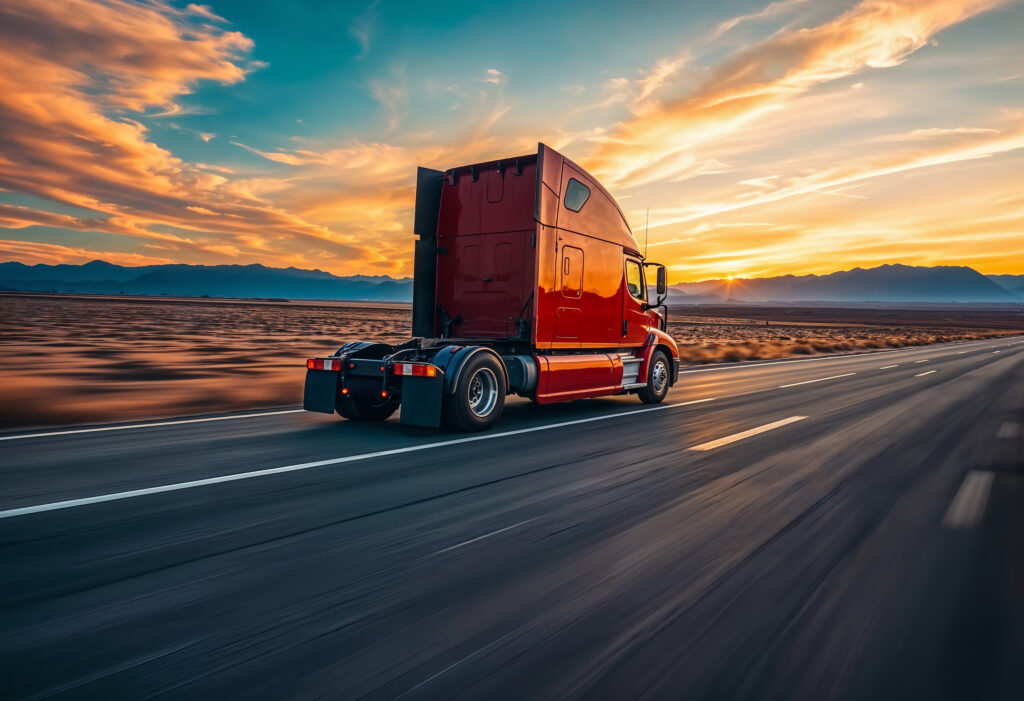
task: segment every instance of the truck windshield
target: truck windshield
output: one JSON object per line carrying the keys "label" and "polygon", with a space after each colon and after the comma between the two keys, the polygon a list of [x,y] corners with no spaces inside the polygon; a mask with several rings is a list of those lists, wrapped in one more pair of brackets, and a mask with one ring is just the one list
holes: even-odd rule
{"label": "truck windshield", "polygon": [[626,259],[626,284],[630,295],[639,300],[646,301],[646,290],[643,281],[642,271],[639,262],[630,259]]}

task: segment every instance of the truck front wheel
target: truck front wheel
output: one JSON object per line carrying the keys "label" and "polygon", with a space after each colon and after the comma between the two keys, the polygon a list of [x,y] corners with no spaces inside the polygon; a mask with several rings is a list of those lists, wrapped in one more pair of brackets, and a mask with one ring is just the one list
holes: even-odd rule
{"label": "truck front wheel", "polygon": [[468,360],[459,377],[458,383],[453,394],[445,396],[443,416],[445,425],[451,429],[467,432],[480,431],[490,428],[498,419],[502,412],[507,391],[503,370],[498,360],[488,353],[479,353]]}
{"label": "truck front wheel", "polygon": [[646,386],[638,390],[638,397],[646,404],[656,404],[664,400],[670,385],[671,372],[668,358],[663,351],[655,351],[652,356],[648,365],[647,382]]}
{"label": "truck front wheel", "polygon": [[336,405],[337,413],[348,420],[368,422],[384,421],[395,412],[398,406],[396,403],[388,402],[382,405],[375,406],[368,401],[355,399],[351,397],[340,397]]}

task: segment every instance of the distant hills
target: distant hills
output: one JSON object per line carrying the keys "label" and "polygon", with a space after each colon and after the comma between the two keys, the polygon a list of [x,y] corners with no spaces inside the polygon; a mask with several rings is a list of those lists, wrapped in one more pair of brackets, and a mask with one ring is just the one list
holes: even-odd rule
{"label": "distant hills", "polygon": [[[81,265],[27,265],[16,262],[0,263],[0,289],[19,291],[202,297],[312,299],[393,302],[409,302],[412,296],[412,280],[381,276],[336,276],[323,271],[292,268],[272,268],[257,264],[207,266],[178,264],[125,267],[98,260]],[[982,275],[971,268],[959,266],[918,267],[893,264],[867,269],[858,268],[830,274],[708,281],[671,285],[668,302],[672,304],[765,303],[769,302],[922,303],[1024,303],[1024,275]]]}
{"label": "distant hills", "polygon": [[765,278],[717,280],[671,285],[674,294],[668,300],[675,304],[698,303],[720,303],[730,301],[755,302],[818,302],[959,303],[1024,302],[1023,276],[985,276],[969,267],[959,266],[920,267],[892,264],[866,269],[860,268],[823,275],[784,276]]}
{"label": "distant hills", "polygon": [[201,296],[243,298],[329,299],[361,301],[409,301],[412,295],[411,279],[397,279],[386,276],[362,276],[340,277],[318,270],[306,270],[295,268],[272,268],[261,265],[223,265],[211,266],[176,264],[127,267],[96,260],[82,265],[26,265],[16,262],[0,263],[0,287],[6,290],[139,295]]}

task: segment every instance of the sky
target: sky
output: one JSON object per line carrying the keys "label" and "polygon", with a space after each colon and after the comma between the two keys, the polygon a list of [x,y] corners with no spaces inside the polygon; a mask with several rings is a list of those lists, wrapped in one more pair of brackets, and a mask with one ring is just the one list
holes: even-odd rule
{"label": "sky", "polygon": [[77,264],[98,258],[127,266],[166,262],[313,267],[339,274],[410,276],[415,166],[441,168],[533,152],[542,140],[592,172],[615,196],[651,259],[668,265],[671,281],[816,273],[891,263],[971,266],[984,273],[1024,274],[1024,7],[1020,0],[804,0],[693,2],[311,2],[215,2],[209,5],[111,0],[5,0],[0,5],[0,260]]}

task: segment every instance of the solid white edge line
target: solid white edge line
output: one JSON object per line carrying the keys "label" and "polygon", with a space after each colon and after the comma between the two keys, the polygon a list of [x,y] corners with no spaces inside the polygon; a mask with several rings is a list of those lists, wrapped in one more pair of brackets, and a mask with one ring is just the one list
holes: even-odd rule
{"label": "solid white edge line", "polygon": [[988,471],[972,471],[968,472],[943,518],[943,524],[946,528],[955,529],[970,527],[977,524],[983,514],[995,473]]}
{"label": "solid white edge line", "polygon": [[534,521],[540,517],[534,517],[479,536],[439,550],[433,553],[435,555],[442,554],[490,537],[510,530]]}
{"label": "solid white edge line", "polygon": [[858,373],[852,372],[839,375],[822,378],[820,378],[804,381],[778,386],[778,388],[787,388],[812,383],[851,376]]}
{"label": "solid white edge line", "polygon": [[923,372],[915,375],[915,377],[919,377],[935,373],[937,371],[933,370]]}
{"label": "solid white edge line", "polygon": [[138,497],[260,477],[414,452],[465,443],[487,440],[582,424],[714,401],[716,396],[687,402],[657,405],[640,409],[507,431],[470,436],[424,444],[290,465],[164,485],[121,492],[5,510],[0,512],[0,519]]}
{"label": "solid white edge line", "polygon": [[256,413],[189,419],[172,420],[148,423],[76,429],[6,436],[0,436],[0,441],[58,436],[75,434],[149,428],[183,424],[210,422],[259,417],[304,412],[303,409],[290,409]]}
{"label": "solid white edge line", "polygon": [[694,451],[707,451],[717,447],[735,442],[749,437],[808,418],[805,416],[794,416],[751,429],[691,447],[689,450]]}

